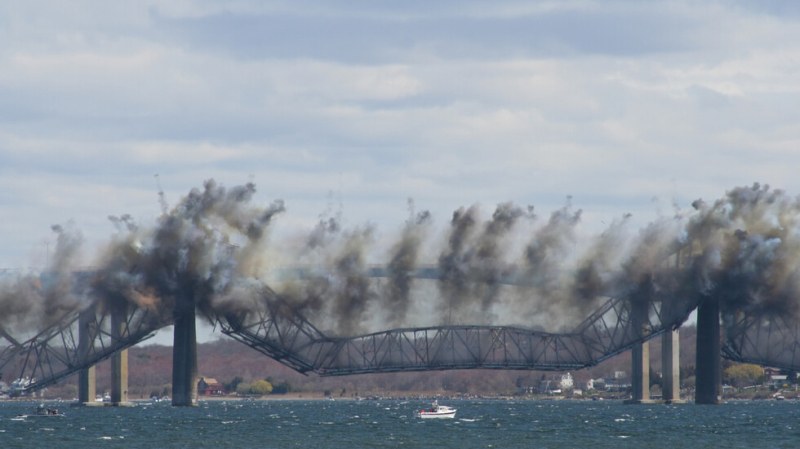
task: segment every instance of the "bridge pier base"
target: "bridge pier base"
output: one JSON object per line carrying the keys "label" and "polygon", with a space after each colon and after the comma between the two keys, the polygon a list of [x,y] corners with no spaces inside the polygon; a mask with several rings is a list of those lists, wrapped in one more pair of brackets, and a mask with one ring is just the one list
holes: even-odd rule
{"label": "bridge pier base", "polygon": [[629,404],[637,404],[652,403],[650,396],[649,358],[649,342],[647,341],[636,345],[632,349],[632,364],[631,383],[632,389],[631,398],[625,402]]}
{"label": "bridge pier base", "polygon": [[679,350],[679,330],[666,331],[662,336],[662,397],[664,402],[668,404],[681,403],[684,402],[680,397]]}
{"label": "bridge pier base", "polygon": [[172,398],[172,406],[197,406],[197,375],[196,318],[194,301],[188,301],[184,304],[180,304],[176,307],[174,323],[173,346]]}
{"label": "bridge pier base", "polygon": [[[86,357],[90,350],[93,330],[91,327],[95,321],[94,317],[95,311],[94,307],[89,307],[88,309],[81,312],[78,321],[78,351],[80,357]],[[78,403],[83,404],[94,403],[96,398],[96,375],[95,366],[90,366],[79,371],[78,386]]]}
{"label": "bridge pier base", "polygon": [[96,378],[95,365],[87,368],[80,370],[79,374],[78,389],[78,403],[85,404],[94,403],[96,399]]}
{"label": "bridge pier base", "polygon": [[[631,383],[632,390],[631,397],[626,403],[633,404],[651,403],[650,392],[650,378],[649,374],[650,368],[649,345],[649,341],[646,340],[632,347],[631,352],[632,356]],[[647,331],[645,324],[647,321],[649,306],[652,296],[652,285],[645,280],[641,285],[638,293],[634,299],[631,308],[631,312],[632,326],[639,336],[644,337]]]}
{"label": "bridge pier base", "polygon": [[[128,399],[128,350],[125,349],[114,354],[111,358],[111,404],[119,406],[131,405]],[[111,332],[114,337],[119,338],[124,334],[125,320],[125,315],[124,311],[112,310],[111,317]]]}
{"label": "bridge pier base", "polygon": [[696,384],[695,403],[700,404],[716,404],[720,403],[721,371],[721,354],[719,308],[719,298],[707,298],[697,308],[696,370]]}

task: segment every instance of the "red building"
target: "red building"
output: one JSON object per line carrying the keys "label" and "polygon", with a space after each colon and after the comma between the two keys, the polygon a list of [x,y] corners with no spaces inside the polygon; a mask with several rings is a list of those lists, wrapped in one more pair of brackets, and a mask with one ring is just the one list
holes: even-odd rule
{"label": "red building", "polygon": [[198,395],[213,396],[218,396],[227,394],[224,386],[214,378],[201,377],[198,383]]}

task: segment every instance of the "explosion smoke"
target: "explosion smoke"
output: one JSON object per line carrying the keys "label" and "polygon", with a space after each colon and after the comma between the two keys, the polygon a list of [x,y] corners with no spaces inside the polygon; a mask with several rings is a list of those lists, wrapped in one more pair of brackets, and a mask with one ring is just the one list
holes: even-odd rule
{"label": "explosion smoke", "polygon": [[449,247],[439,256],[438,265],[440,272],[440,282],[439,286],[444,301],[443,310],[447,315],[446,322],[451,325],[453,318],[452,314],[460,309],[461,305],[460,301],[469,295],[467,282],[469,281],[469,268],[466,263],[470,256],[468,252],[467,242],[473,232],[477,219],[476,217],[478,213],[477,206],[473,206],[468,209],[461,208],[454,212],[451,221],[451,231],[448,239]]}
{"label": "explosion smoke", "polygon": [[[460,323],[485,324],[512,317],[518,325],[570,323],[583,319],[599,297],[618,294],[640,302],[656,298],[719,297],[726,314],[736,310],[799,315],[800,288],[800,202],[781,191],[757,184],[733,189],[716,202],[694,201],[692,210],[654,221],[633,237],[628,234],[628,215],[612,223],[603,233],[585,240],[577,233],[583,212],[573,209],[570,201],[530,234],[520,255],[514,252],[520,218],[533,218],[531,207],[526,210],[505,202],[497,206],[490,220],[482,222],[477,204],[453,212],[446,243],[433,268],[422,259],[421,248],[429,247],[430,213],[413,214],[390,249],[388,265],[380,269],[369,268],[366,261],[377,234],[372,225],[343,229],[338,219],[325,218],[305,237],[303,249],[290,256],[299,266],[284,270],[284,280],[271,285],[293,309],[337,334],[347,335],[377,326],[406,326],[413,307],[423,305],[436,314],[429,324]],[[88,288],[75,274],[82,237],[71,225],[53,226],[58,238],[52,265],[42,276],[22,276],[0,286],[0,328],[9,333],[38,329],[100,298],[106,307],[146,308],[166,324],[180,308],[195,307],[211,319],[219,314],[250,311],[265,283],[267,237],[272,220],[285,210],[282,200],[262,208],[251,203],[257,190],[252,183],[227,189],[210,179],[160,216],[153,227],[140,226],[128,215],[108,217],[117,232],[95,265]],[[423,281],[416,276],[421,272],[435,273],[438,294],[419,295]]]}
{"label": "explosion smoke", "polygon": [[693,203],[698,212],[691,220],[688,227],[688,237],[701,283],[696,288],[699,294],[721,298],[722,309],[742,309],[798,316],[798,301],[800,270],[800,238],[798,226],[800,215],[800,202],[780,190],[770,190],[769,186],[754,185],[750,187],[738,187],[728,192],[726,197],[709,206],[699,200]]}
{"label": "explosion smoke", "polygon": [[389,281],[385,289],[385,297],[384,306],[389,311],[387,322],[391,327],[397,327],[403,324],[408,310],[411,304],[411,291],[413,280],[413,272],[418,264],[419,253],[427,228],[432,220],[429,211],[423,211],[408,220],[402,232],[399,242],[394,245],[387,268]]}
{"label": "explosion smoke", "polygon": [[74,273],[78,268],[78,260],[83,239],[82,235],[71,222],[64,225],[54,225],[50,228],[57,234],[55,250],[50,260],[46,276],[27,275],[0,285],[0,328],[7,332],[19,333],[48,327],[82,306],[81,298],[84,292],[79,291],[80,286],[76,285]]}
{"label": "explosion smoke", "polygon": [[536,232],[525,248],[522,281],[524,285],[520,293],[522,302],[534,303],[518,309],[526,311],[529,319],[534,315],[544,314],[551,323],[559,321],[559,316],[568,312],[572,314],[573,297],[570,286],[574,282],[564,274],[567,269],[565,261],[572,250],[570,246],[576,243],[576,229],[582,214],[581,210],[573,211],[570,197],[566,206],[552,213],[547,223]]}
{"label": "explosion smoke", "polygon": [[283,201],[277,201],[265,208],[249,206],[256,189],[252,183],[228,189],[211,180],[205,182],[202,190],[194,189],[171,210],[161,216],[153,229],[141,230],[128,215],[109,218],[120,232],[108,247],[98,269],[93,293],[107,302],[121,301],[155,311],[164,322],[168,322],[173,313],[188,307],[196,307],[208,316],[213,316],[217,308],[229,311],[236,307],[228,293],[234,284],[254,271],[255,258],[268,226],[276,215],[284,211]]}

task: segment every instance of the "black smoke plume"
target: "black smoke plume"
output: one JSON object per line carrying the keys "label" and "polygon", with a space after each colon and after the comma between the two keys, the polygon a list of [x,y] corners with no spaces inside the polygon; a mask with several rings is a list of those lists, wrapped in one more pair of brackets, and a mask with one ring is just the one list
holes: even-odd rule
{"label": "black smoke plume", "polygon": [[[0,330],[9,333],[38,330],[96,300],[108,307],[143,308],[163,323],[169,323],[175,312],[192,306],[211,319],[220,314],[250,311],[255,293],[269,287],[281,294],[293,313],[301,313],[325,329],[341,335],[419,324],[415,306],[430,312],[426,324],[513,324],[533,327],[545,323],[552,328],[576,322],[595,310],[598,300],[612,295],[639,301],[718,297],[725,313],[748,312],[800,317],[800,201],[784,192],[757,184],[732,189],[715,202],[699,200],[671,217],[662,217],[632,233],[629,215],[621,217],[596,236],[579,232],[583,213],[569,202],[540,225],[532,221],[532,210],[501,202],[488,220],[482,218],[477,205],[454,211],[443,243],[432,240],[430,213],[413,214],[396,238],[379,236],[389,249],[389,258],[377,267],[368,265],[378,234],[373,224],[344,229],[339,218],[323,218],[305,235],[300,250],[283,255],[282,259],[292,261],[275,280],[265,272],[275,268],[268,259],[270,225],[286,209],[280,200],[264,206],[255,204],[256,187],[251,183],[227,188],[210,179],[165,211],[151,227],[137,223],[128,215],[108,217],[116,232],[91,269],[83,270],[78,263],[83,238],[72,224],[52,226],[58,240],[48,268],[39,276],[19,275],[0,284]],[[423,250],[439,255],[433,260],[425,260]]]}
{"label": "black smoke plume", "polygon": [[421,247],[431,221],[431,214],[427,211],[423,211],[410,218],[403,229],[399,240],[392,249],[387,269],[388,273],[388,280],[385,290],[384,306],[388,312],[387,323],[393,327],[398,327],[404,324],[407,312],[411,305],[411,297],[414,278],[414,272],[418,265]]}

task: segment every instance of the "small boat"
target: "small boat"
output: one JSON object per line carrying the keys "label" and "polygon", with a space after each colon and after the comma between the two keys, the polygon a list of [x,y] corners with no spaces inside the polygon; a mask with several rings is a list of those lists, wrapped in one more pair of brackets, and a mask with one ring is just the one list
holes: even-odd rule
{"label": "small boat", "polygon": [[434,401],[431,408],[427,409],[423,409],[418,412],[419,417],[424,419],[439,418],[454,418],[456,413],[456,409],[448,406],[439,405],[438,401]]}
{"label": "small boat", "polygon": [[47,416],[51,417],[58,416],[64,416],[64,414],[60,412],[57,408],[43,407],[45,406],[41,405],[37,407],[35,415],[28,415],[31,416]]}
{"label": "small boat", "polygon": [[20,414],[15,417],[14,420],[25,420],[26,418],[39,417],[61,417],[66,416],[56,408],[51,408],[40,405],[33,414]]}

